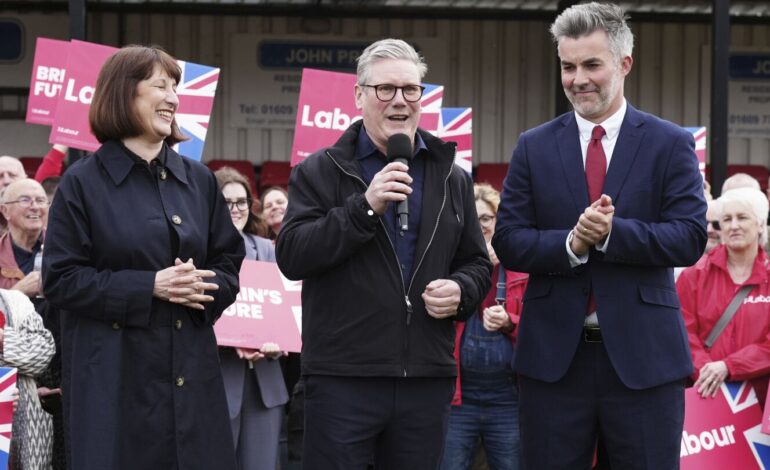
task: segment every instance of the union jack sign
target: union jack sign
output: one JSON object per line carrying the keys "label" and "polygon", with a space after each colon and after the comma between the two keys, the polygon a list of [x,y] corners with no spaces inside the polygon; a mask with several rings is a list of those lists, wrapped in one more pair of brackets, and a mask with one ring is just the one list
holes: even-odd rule
{"label": "union jack sign", "polygon": [[421,107],[421,114],[419,127],[435,135],[438,135],[440,123],[440,115],[444,92],[444,86],[424,83],[425,89],[420,101]]}
{"label": "union jack sign", "polygon": [[707,141],[707,127],[685,127],[686,130],[693,134],[695,142],[695,152],[699,162],[699,168],[702,174],[705,174],[706,147]]}
{"label": "union jack sign", "polygon": [[441,108],[438,137],[446,141],[456,142],[457,146],[455,163],[470,174],[472,171],[472,108]]}
{"label": "union jack sign", "polygon": [[755,391],[748,382],[723,383],[719,392],[715,398],[701,398],[694,387],[686,390],[685,421],[681,441],[680,461],[682,470],[722,470],[726,468],[770,470],[770,436],[761,433],[761,412]]}
{"label": "union jack sign", "polygon": [[195,160],[201,160],[215,94],[220,72],[219,68],[187,62],[179,60],[178,63],[182,70],[181,80],[177,87],[177,93],[179,100],[179,107],[175,116],[177,123],[181,130],[190,140],[178,144],[173,147],[179,154]]}
{"label": "union jack sign", "polygon": [[16,388],[16,383],[17,369],[14,368],[0,367],[0,468],[8,468],[8,463],[13,417],[13,395]]}

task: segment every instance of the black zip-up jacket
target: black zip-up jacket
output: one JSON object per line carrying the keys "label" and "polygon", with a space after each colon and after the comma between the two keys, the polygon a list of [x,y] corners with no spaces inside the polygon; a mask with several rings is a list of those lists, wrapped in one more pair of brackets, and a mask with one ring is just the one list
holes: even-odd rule
{"label": "black zip-up jacket", "polygon": [[[315,153],[294,168],[289,183],[289,204],[277,242],[276,256],[281,271],[290,279],[303,280],[302,298],[303,330],[302,374],[395,377],[448,377],[457,375],[453,354],[455,335],[454,320],[463,320],[475,311],[489,289],[492,268],[477,218],[471,178],[454,163],[455,144],[444,142],[418,129],[429,151],[419,156],[426,159],[421,218],[411,284],[404,285],[393,245],[380,218],[368,214],[369,208],[364,195],[367,188],[354,157],[357,139],[363,123],[359,121],[350,126],[335,145]],[[462,293],[458,316],[437,320],[427,314],[421,295],[428,283],[437,279],[452,279],[460,285]]]}

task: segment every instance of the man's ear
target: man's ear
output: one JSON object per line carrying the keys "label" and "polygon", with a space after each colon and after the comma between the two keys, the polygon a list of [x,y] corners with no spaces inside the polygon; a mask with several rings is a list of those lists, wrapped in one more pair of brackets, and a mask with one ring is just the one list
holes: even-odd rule
{"label": "man's ear", "polygon": [[354,96],[357,110],[361,110],[362,108],[364,97],[364,93],[363,88],[356,84],[354,87]]}
{"label": "man's ear", "polygon": [[621,71],[623,74],[625,76],[629,74],[632,68],[633,62],[633,58],[630,56],[626,56],[621,60],[620,67]]}

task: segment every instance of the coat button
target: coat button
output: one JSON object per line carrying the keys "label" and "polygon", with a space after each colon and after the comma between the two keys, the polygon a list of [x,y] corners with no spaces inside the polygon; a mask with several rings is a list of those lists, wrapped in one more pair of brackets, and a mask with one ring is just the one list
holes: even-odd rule
{"label": "coat button", "polygon": [[184,385],[184,377],[182,376],[180,376],[176,379],[175,384],[176,382],[176,386],[181,387]]}
{"label": "coat button", "polygon": [[118,322],[114,322],[112,325],[113,330],[119,330],[121,327],[119,323]]}
{"label": "coat button", "polygon": [[166,180],[167,178],[167,173],[165,169],[166,168],[162,168],[159,173],[160,179],[162,180]]}
{"label": "coat button", "polygon": [[173,215],[172,218],[172,222],[177,225],[181,224],[182,222],[182,221],[181,217],[177,215]]}
{"label": "coat button", "polygon": [[179,320],[176,320],[174,325],[176,330],[181,330],[182,326],[182,320],[178,319]]}

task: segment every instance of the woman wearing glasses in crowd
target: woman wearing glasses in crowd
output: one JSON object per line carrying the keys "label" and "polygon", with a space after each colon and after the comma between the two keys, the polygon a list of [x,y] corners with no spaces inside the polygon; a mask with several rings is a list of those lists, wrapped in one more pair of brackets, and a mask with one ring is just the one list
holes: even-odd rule
{"label": "woman wearing glasses in crowd", "polygon": [[[240,470],[274,470],[277,464],[279,438],[284,406],[289,400],[279,361],[275,360],[283,354],[276,343],[266,343],[258,350],[224,347],[220,349],[220,361],[227,397],[231,427]],[[243,238],[246,252],[245,259],[275,262],[275,249],[271,241],[258,235],[262,223],[252,210],[253,201],[248,180],[234,168],[224,167],[214,172],[229,209],[232,222]]]}
{"label": "woman wearing glasses in crowd", "polygon": [[174,120],[179,103],[175,89],[182,73],[175,59],[156,47],[126,46],[109,57],[99,73],[89,113],[90,129],[102,145],[93,155],[72,165],[63,177],[51,209],[43,263],[44,294],[50,303],[61,310],[62,384],[68,468],[80,470],[161,469],[236,469],[236,464],[213,324],[239,293],[238,273],[244,254],[243,239],[233,227],[215,177],[202,163],[182,157],[170,147],[185,139]]}
{"label": "woman wearing glasses in crowd", "polygon": [[[711,250],[693,266],[684,270],[676,283],[695,367],[694,377],[696,390],[704,397],[715,397],[724,382],[750,380],[762,405],[765,401],[770,370],[770,267],[763,247],[767,240],[768,199],[760,190],[753,188],[740,188],[727,191],[716,202],[717,222],[709,222],[721,233],[722,243]],[[745,296],[730,321],[709,348],[708,338],[736,294]]]}
{"label": "woman wearing glasses in crowd", "polygon": [[518,392],[511,362],[516,337],[515,333],[522,305],[522,297],[529,277],[525,274],[507,271],[500,264],[490,243],[495,230],[496,215],[500,200],[500,193],[487,184],[475,184],[474,189],[477,213],[490,258],[495,268],[492,277],[492,285],[477,314],[472,316],[465,322],[456,322],[456,339],[455,356],[458,366],[457,384],[451,410],[442,466],[442,470],[471,470],[478,441],[482,442],[490,470],[518,470],[519,464]]}

